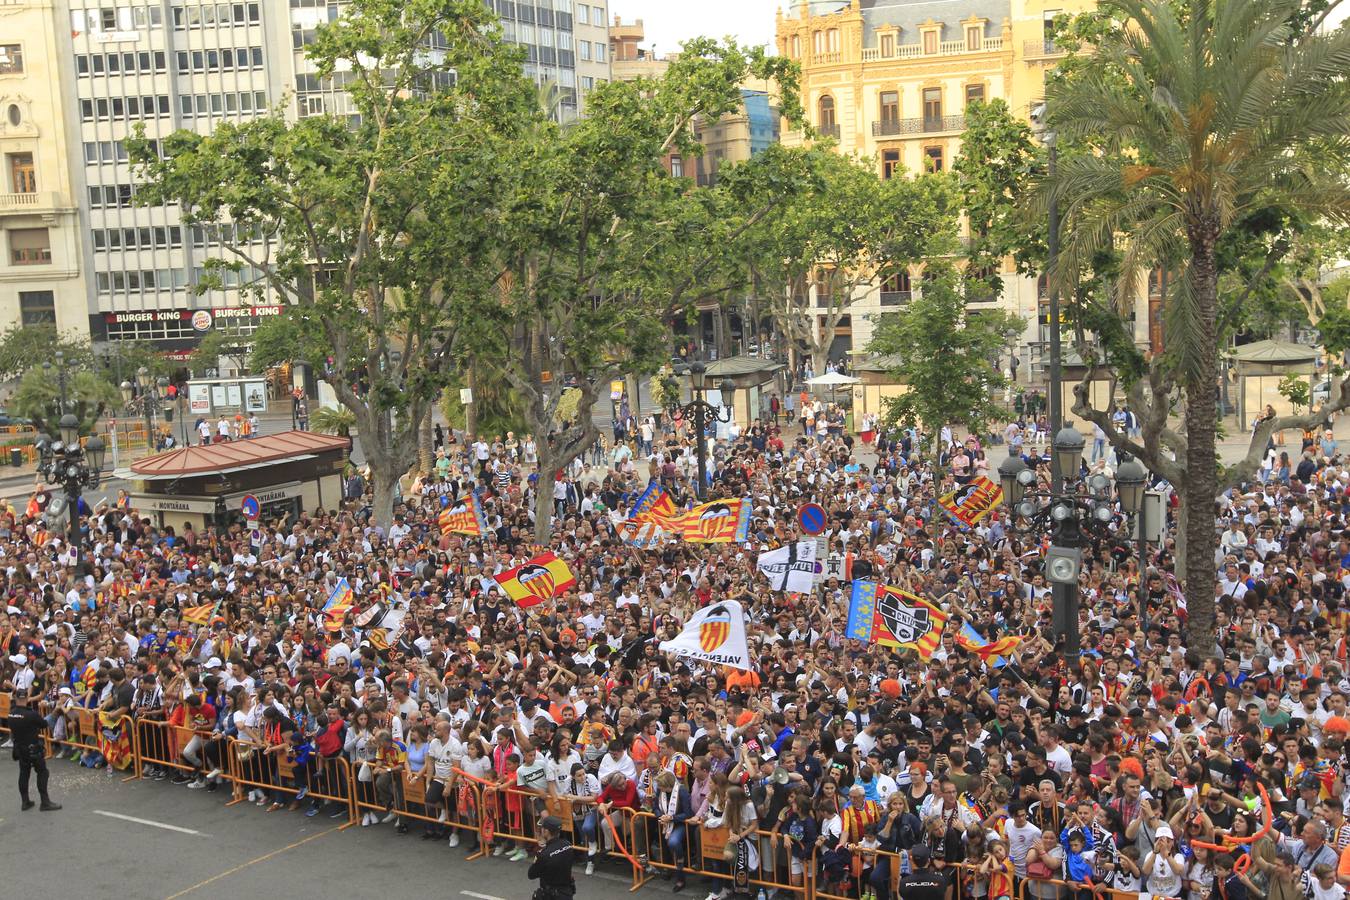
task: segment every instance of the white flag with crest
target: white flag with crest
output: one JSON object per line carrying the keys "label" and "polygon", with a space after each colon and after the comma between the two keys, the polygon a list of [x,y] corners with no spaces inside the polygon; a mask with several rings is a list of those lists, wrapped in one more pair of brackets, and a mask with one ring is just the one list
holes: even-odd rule
{"label": "white flag with crest", "polygon": [[678,636],[659,645],[660,651],[744,670],[753,669],[747,644],[744,613],[739,602],[733,599],[711,603],[691,617]]}

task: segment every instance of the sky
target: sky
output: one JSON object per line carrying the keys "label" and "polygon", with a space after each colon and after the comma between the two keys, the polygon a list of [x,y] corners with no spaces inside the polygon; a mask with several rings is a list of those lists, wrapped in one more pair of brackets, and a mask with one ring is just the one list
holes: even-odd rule
{"label": "sky", "polygon": [[773,44],[775,13],[782,0],[609,0],[610,21],[616,14],[626,21],[641,19],[645,22],[646,48],[654,47],[659,55],[677,51],[680,43],[693,37],[706,36],[721,38],[727,35],[735,36],[743,45]]}

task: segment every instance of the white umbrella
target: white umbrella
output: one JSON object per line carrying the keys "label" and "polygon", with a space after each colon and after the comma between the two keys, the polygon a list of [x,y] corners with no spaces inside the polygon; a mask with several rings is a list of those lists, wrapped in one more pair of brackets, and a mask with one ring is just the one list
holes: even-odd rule
{"label": "white umbrella", "polygon": [[828,372],[828,373],[808,379],[806,383],[815,386],[826,386],[835,387],[841,385],[849,385],[858,383],[859,379],[836,372]]}
{"label": "white umbrella", "polygon": [[806,383],[813,386],[829,386],[831,391],[831,400],[834,401],[836,388],[841,385],[850,385],[859,383],[859,379],[836,372],[827,372],[827,373],[808,379]]}

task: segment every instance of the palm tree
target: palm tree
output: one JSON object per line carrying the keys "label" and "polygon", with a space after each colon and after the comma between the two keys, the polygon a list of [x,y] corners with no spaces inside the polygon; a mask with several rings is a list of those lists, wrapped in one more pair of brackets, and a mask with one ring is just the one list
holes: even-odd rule
{"label": "palm tree", "polygon": [[[1123,244],[1125,279],[1153,266],[1167,271],[1169,291],[1165,306],[1166,354],[1150,367],[1150,388],[1162,392],[1159,433],[1165,432],[1176,459],[1163,459],[1160,447],[1144,447],[1113,434],[1116,446],[1135,450],[1178,489],[1183,503],[1179,538],[1189,614],[1189,645],[1203,652],[1213,648],[1216,537],[1214,500],[1221,484],[1216,451],[1218,354],[1221,336],[1219,285],[1221,242],[1246,218],[1275,209],[1287,220],[1344,222],[1350,215],[1350,194],[1345,177],[1350,116],[1350,30],[1323,33],[1321,17],[1310,26],[1298,0],[1115,0],[1125,20],[1098,41],[1084,69],[1047,88],[1048,119],[1062,141],[1091,148],[1064,156],[1046,188],[1067,213],[1060,263],[1051,276],[1067,289],[1100,250]],[[1164,427],[1166,404],[1178,390],[1184,399],[1184,436]]]}

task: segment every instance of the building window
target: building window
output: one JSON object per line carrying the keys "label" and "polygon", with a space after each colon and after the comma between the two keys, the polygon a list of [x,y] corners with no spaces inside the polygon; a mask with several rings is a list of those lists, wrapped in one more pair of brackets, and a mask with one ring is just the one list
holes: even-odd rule
{"label": "building window", "polygon": [[971,84],[966,86],[965,91],[965,102],[967,106],[975,102],[983,102],[985,99],[985,89],[983,84]]}
{"label": "building window", "polygon": [[840,48],[839,39],[839,33],[838,29],[830,29],[827,33],[827,48],[829,53],[833,54],[838,53]]}
{"label": "building window", "polygon": [[49,264],[51,260],[51,252],[49,236],[46,228],[9,229],[10,257],[12,265],[34,265]]}
{"label": "building window", "polygon": [[882,164],[882,175],[883,179],[889,179],[895,176],[899,171],[901,164],[901,158],[900,151],[896,149],[882,150],[881,158]]}
{"label": "building window", "polygon": [[978,25],[966,26],[965,32],[966,38],[966,49],[969,51],[977,51],[981,49],[982,39],[982,27]]}
{"label": "building window", "polygon": [[28,194],[35,193],[37,189],[33,155],[29,153],[12,153],[8,155],[9,182],[10,192],[17,194]]}
{"label": "building window", "polygon": [[792,48],[791,54],[793,58],[799,59],[801,56],[801,35],[793,35],[791,44]]}
{"label": "building window", "polygon": [[585,4],[578,4],[576,8],[576,22],[579,24],[589,24],[589,6]]}
{"label": "building window", "polygon": [[924,55],[932,55],[938,53],[938,32],[935,30],[926,30],[922,36],[922,47]]}
{"label": "building window", "polygon": [[594,42],[594,58],[596,62],[604,62],[606,59],[606,45],[601,42]]}
{"label": "building window", "polygon": [[683,177],[683,167],[682,158],[679,156],[672,156],[670,160],[670,169],[672,177]]}
{"label": "building window", "polygon": [[899,113],[899,95],[897,91],[882,91],[879,96],[879,117],[882,127],[883,133],[890,134],[896,133],[898,129]]}
{"label": "building window", "polygon": [[579,40],[578,43],[579,58],[583,61],[588,61],[591,59],[590,42],[585,40]]}
{"label": "building window", "polygon": [[932,172],[940,172],[944,170],[943,159],[943,148],[939,146],[924,147],[925,165],[926,170]]}
{"label": "building window", "polygon": [[54,291],[20,291],[19,296],[19,302],[21,314],[21,322],[22,326],[43,325],[56,325]]}
{"label": "building window", "polygon": [[833,98],[827,95],[821,97],[818,102],[819,124],[819,128],[823,130],[832,130],[835,126],[835,106]]}
{"label": "building window", "polygon": [[1043,51],[1048,54],[1055,52],[1055,19],[1061,14],[1062,10],[1045,10],[1043,13]]}
{"label": "building window", "polygon": [[925,131],[938,130],[943,116],[942,109],[942,88],[925,88],[922,93],[923,101],[923,107],[922,112]]}
{"label": "building window", "polygon": [[24,71],[21,46],[17,44],[5,44],[0,46],[0,75],[19,74]]}
{"label": "building window", "polygon": [[888,34],[880,36],[880,55],[884,58],[890,58],[894,56],[895,39],[894,35]]}
{"label": "building window", "polygon": [[911,285],[909,272],[905,271],[893,274],[883,281],[880,291],[880,304],[884,306],[899,305],[908,302],[911,298]]}

